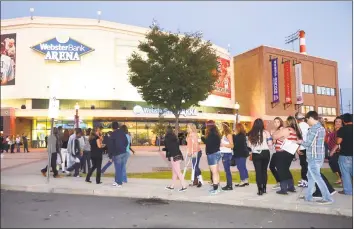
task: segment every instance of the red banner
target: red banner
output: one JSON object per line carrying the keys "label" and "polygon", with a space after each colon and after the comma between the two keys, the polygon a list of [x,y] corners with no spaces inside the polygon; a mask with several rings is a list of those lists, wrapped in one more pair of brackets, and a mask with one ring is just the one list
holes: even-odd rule
{"label": "red banner", "polygon": [[284,63],[284,76],[285,94],[285,103],[289,103],[288,104],[292,103],[291,94],[291,84],[290,67],[290,61],[288,61]]}
{"label": "red banner", "polygon": [[212,92],[212,94],[228,98],[231,98],[231,75],[230,60],[222,58],[218,58],[218,62],[217,73],[216,75],[218,78],[215,84],[215,88]]}

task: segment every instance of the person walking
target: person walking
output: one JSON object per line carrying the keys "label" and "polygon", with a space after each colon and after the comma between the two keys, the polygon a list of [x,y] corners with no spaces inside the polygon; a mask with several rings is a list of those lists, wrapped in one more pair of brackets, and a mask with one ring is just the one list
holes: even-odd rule
{"label": "person walking", "polygon": [[324,142],[325,134],[325,129],[319,121],[319,117],[317,111],[311,111],[306,114],[305,119],[310,128],[307,135],[306,141],[300,140],[299,143],[306,148],[306,156],[308,164],[308,171],[307,175],[308,181],[308,188],[305,196],[301,196],[300,198],[306,201],[312,201],[316,182],[322,194],[322,199],[316,202],[323,204],[330,204],[334,202],[325,183],[320,174],[320,170],[324,162],[325,154]]}
{"label": "person walking", "polygon": [[27,153],[29,153],[28,146],[28,138],[27,137],[23,132],[22,136],[22,140],[24,148],[24,152],[25,154],[27,150]]}
{"label": "person walking", "polygon": [[206,147],[206,152],[208,164],[211,172],[211,176],[212,184],[213,188],[208,192],[213,195],[218,193],[220,192],[219,185],[220,180],[219,167],[219,163],[222,157],[221,154],[220,149],[221,139],[221,135],[218,129],[213,120],[210,120],[206,122],[206,136],[201,139],[205,143]]}
{"label": "person walking", "polygon": [[123,175],[122,173],[123,179],[123,183],[127,183],[127,174],[126,172],[128,160],[130,156],[131,137],[129,134],[128,127],[126,125],[122,125],[121,128],[125,134],[127,138],[128,142],[127,148],[126,150],[126,154],[123,166]]}
{"label": "person walking", "polygon": [[[341,173],[342,183],[343,187],[343,191],[339,191],[338,193],[348,195],[352,195],[353,167],[353,118],[352,114],[347,113],[341,116],[344,124],[344,126],[338,130],[337,134],[336,143],[340,145],[339,157],[338,161]],[[335,153],[334,149],[331,153],[332,157]]]}
{"label": "person walking", "polygon": [[[334,121],[334,130],[333,132],[329,134],[328,139],[328,143],[327,141],[328,148],[330,151],[329,161],[329,165],[332,171],[332,172],[336,174],[338,179],[335,183],[336,184],[340,184],[342,183],[341,178],[341,174],[338,161],[339,157],[339,148],[337,144],[336,143],[337,132],[343,125],[342,119],[340,117],[336,117],[336,118]],[[333,149],[335,153],[331,154]]]}
{"label": "person walking", "polygon": [[232,180],[231,165],[231,161],[233,154],[233,149],[234,145],[233,141],[232,132],[230,128],[228,123],[224,122],[222,124],[222,135],[221,139],[220,150],[222,157],[222,161],[224,169],[226,176],[227,183],[226,186],[222,187],[222,190],[227,191],[233,190]]}
{"label": "person walking", "polygon": [[63,133],[61,149],[60,153],[61,153],[62,162],[61,167],[63,173],[65,172],[68,164],[68,152],[67,148],[70,135],[69,134],[69,130],[67,129],[65,129]]}
{"label": "person walking", "polygon": [[90,179],[92,175],[92,174],[96,169],[96,184],[101,184],[101,171],[103,150],[104,146],[100,137],[100,129],[96,127],[96,131],[91,131],[90,135],[88,140],[90,145],[90,153],[89,155],[92,162],[92,167],[88,167],[88,173],[85,180],[86,182],[91,183]]}
{"label": "person walking", "polygon": [[191,183],[190,186],[196,186],[199,188],[202,186],[203,182],[201,171],[199,167],[200,160],[202,156],[202,151],[200,147],[200,145],[198,141],[198,135],[196,125],[190,122],[187,126],[187,139],[186,137],[187,147],[188,157],[192,157],[192,164],[194,173],[194,177],[192,173],[191,179]]}
{"label": "person walking", "polygon": [[[307,177],[308,165],[306,158],[306,151],[305,147],[301,146],[300,146],[298,151],[297,154],[299,155],[301,170],[301,179],[298,183],[298,187],[302,187],[304,188],[308,187],[308,181]],[[302,113],[298,112],[295,115],[298,125],[301,131],[302,139],[304,141],[306,141],[307,134],[310,127],[309,126],[304,120],[305,120],[305,116]]]}
{"label": "person walking", "polygon": [[[283,142],[280,140],[274,140],[273,138],[274,147],[274,151],[271,157],[269,168],[271,171],[277,183],[276,185],[271,188],[274,190],[278,189],[280,188],[280,184],[279,173],[277,167],[276,168],[277,162],[277,151],[281,151],[280,145],[281,146]],[[273,125],[274,123],[275,130],[271,132],[271,136],[272,135],[277,131],[280,130],[284,127],[284,123],[282,119],[280,117],[275,117]]]}
{"label": "person walking", "polygon": [[272,139],[270,133],[264,128],[264,124],[263,120],[258,118],[254,122],[253,126],[248,135],[248,145],[251,149],[252,155],[251,159],[252,159],[255,168],[256,174],[256,179],[258,190],[257,194],[262,195],[266,193],[267,179],[267,170],[270,159],[270,152],[269,148],[272,147]]}
{"label": "person walking", "polygon": [[247,148],[247,142],[246,133],[243,125],[237,122],[235,131],[235,135],[233,135],[233,141],[234,145],[233,152],[233,156],[235,160],[236,165],[239,172],[240,178],[240,182],[239,184],[235,184],[235,187],[244,187],[249,185],[248,177],[249,179],[248,171],[246,166],[246,162],[248,155],[249,157],[249,152]]}
{"label": "person walking", "polygon": [[[57,165],[57,161],[58,155],[60,152],[60,143],[59,139],[58,130],[55,126],[53,129],[53,133],[48,137],[49,143],[47,149],[50,154],[51,152],[51,168],[53,172],[53,177],[56,178],[61,178],[60,174],[59,176],[58,174]],[[48,169],[48,164],[46,167],[41,170],[42,175],[45,177]]]}
{"label": "person walking", "polygon": [[[279,194],[286,195],[290,192],[297,192],[294,186],[294,182],[292,174],[290,170],[290,167],[296,152],[289,152],[282,149],[281,145],[276,145],[277,157],[277,164],[276,166],[279,172],[280,188],[282,188],[275,193]],[[291,142],[296,143],[300,140],[302,140],[302,134],[300,128],[297,123],[296,119],[292,116],[289,116],[286,121],[284,128],[275,132],[272,136],[274,140],[277,140],[282,142],[287,141]]]}
{"label": "person walking", "polygon": [[187,189],[183,175],[181,172],[180,162],[183,160],[183,156],[179,147],[179,140],[175,133],[174,133],[172,128],[173,127],[169,126],[166,129],[166,133],[164,143],[166,149],[166,153],[168,157],[168,159],[171,163],[172,171],[172,183],[171,185],[166,187],[167,190],[174,190],[174,186],[178,178],[182,187],[179,190],[179,192],[183,192],[187,190]]}
{"label": "person walking", "polygon": [[[92,129],[90,128],[89,127],[86,131],[85,137],[84,135],[83,137],[84,141],[83,156],[81,160],[81,169],[84,174],[86,174],[87,173],[85,172],[90,170],[91,166],[91,158],[90,154],[91,150],[91,144],[89,140],[91,133]],[[86,166],[87,166],[87,170],[86,171]]]}
{"label": "person walking", "polygon": [[107,139],[108,147],[108,152],[110,160],[112,160],[114,164],[115,170],[115,180],[113,184],[113,186],[120,187],[122,187],[123,183],[123,173],[124,163],[126,155],[126,151],[128,144],[128,140],[123,130],[118,128],[119,126],[118,122],[114,121],[113,123],[112,121],[112,127],[113,131],[109,138]]}
{"label": "person walking", "polygon": [[75,128],[75,132],[69,138],[67,149],[68,153],[68,161],[67,165],[68,169],[64,172],[67,173],[69,177],[70,175],[71,177],[71,172],[74,171],[74,177],[80,177],[79,171],[80,169],[80,157],[82,157],[84,144],[82,137],[83,133],[81,128]]}

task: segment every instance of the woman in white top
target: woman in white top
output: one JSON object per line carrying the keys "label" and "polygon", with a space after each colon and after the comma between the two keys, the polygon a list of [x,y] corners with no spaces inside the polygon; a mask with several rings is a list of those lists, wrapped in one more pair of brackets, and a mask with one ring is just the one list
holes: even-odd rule
{"label": "woman in white top", "polygon": [[228,123],[224,122],[222,124],[222,134],[220,147],[220,151],[222,156],[222,160],[224,168],[224,170],[226,174],[227,182],[226,186],[221,189],[225,191],[229,190],[233,190],[232,183],[231,165],[231,161],[233,154],[233,149],[234,145],[233,141],[232,132],[230,128]]}
{"label": "woman in white top", "polygon": [[256,180],[258,188],[258,195],[262,195],[262,194],[266,193],[267,177],[267,170],[270,159],[270,147],[272,147],[272,139],[270,133],[264,129],[264,123],[262,119],[256,119],[251,130],[248,135],[248,145],[251,149],[251,158],[250,158],[253,162],[255,168],[256,176]]}
{"label": "woman in white top", "polygon": [[199,137],[198,136],[196,125],[192,123],[188,123],[187,128],[188,134],[186,139],[187,143],[188,156],[193,158],[192,159],[192,167],[193,165],[191,180],[192,182],[190,186],[196,186],[199,188],[201,187],[203,182],[200,168],[199,167],[200,159],[202,155],[202,151],[200,145],[198,141]]}
{"label": "woman in white top", "polygon": [[17,135],[16,138],[16,145],[17,153],[20,153],[20,149],[21,139],[19,135]]}

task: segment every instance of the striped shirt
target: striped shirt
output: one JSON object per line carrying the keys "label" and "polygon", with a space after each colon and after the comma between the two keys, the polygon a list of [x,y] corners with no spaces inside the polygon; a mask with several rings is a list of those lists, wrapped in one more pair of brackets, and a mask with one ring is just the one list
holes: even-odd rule
{"label": "striped shirt", "polygon": [[[290,135],[285,139],[292,141],[297,141],[298,139],[296,133],[290,128],[288,128],[288,129],[290,133]],[[284,141],[284,139],[280,140],[281,139],[277,139],[275,143],[275,148],[276,152],[281,151],[282,151],[281,147]]]}
{"label": "striped shirt", "polygon": [[319,121],[318,123],[314,125],[310,128],[308,132],[306,141],[303,141],[302,146],[306,147],[306,152],[311,153],[312,157],[317,157],[317,155],[324,155],[325,152],[324,143],[326,133],[325,129],[321,124]]}

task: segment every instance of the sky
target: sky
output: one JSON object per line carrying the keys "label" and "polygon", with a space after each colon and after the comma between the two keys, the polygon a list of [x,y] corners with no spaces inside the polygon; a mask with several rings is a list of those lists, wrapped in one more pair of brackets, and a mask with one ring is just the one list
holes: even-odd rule
{"label": "sky", "polygon": [[[146,27],[152,24],[153,19],[156,19],[162,28],[174,32],[178,30],[182,32],[202,31],[205,39],[219,46],[227,48],[230,43],[230,51],[233,56],[262,45],[266,45],[283,49],[292,50],[292,44],[285,45],[285,37],[301,29],[306,32],[306,43],[308,55],[313,55],[338,62],[339,88],[350,88],[343,90],[343,105],[344,110],[350,99],[352,104],[352,93],[353,77],[352,73],[353,61],[352,57],[353,45],[352,2],[348,1],[283,1],[263,2],[250,1],[246,2],[236,1],[157,1],[153,2],[143,1],[116,2],[112,1],[68,1],[64,2],[56,1],[23,1],[1,1],[1,19],[5,19],[29,16],[29,8],[35,8],[34,16],[61,17],[86,18],[97,18],[97,10],[102,12],[101,19],[131,25]],[[298,42],[294,46],[298,52]]]}

